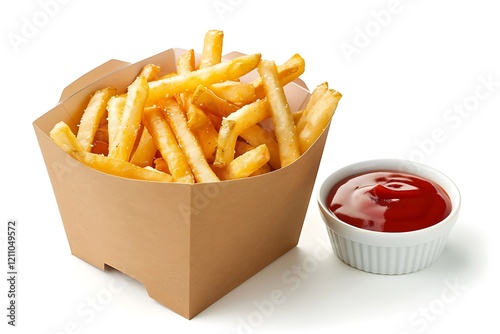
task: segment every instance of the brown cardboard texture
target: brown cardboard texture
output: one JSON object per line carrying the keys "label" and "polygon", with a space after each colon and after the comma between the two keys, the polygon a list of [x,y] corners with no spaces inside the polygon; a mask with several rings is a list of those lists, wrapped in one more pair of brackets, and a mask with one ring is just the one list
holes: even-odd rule
{"label": "brown cardboard texture", "polygon": [[[150,297],[186,318],[190,319],[297,245],[328,132],[328,127],[313,146],[291,165],[270,173],[245,179],[212,183],[184,184],[152,182],[129,179],[109,175],[85,166],[61,150],[49,137],[49,132],[58,121],[66,121],[75,131],[84,107],[96,89],[113,86],[123,93],[146,63],[159,64],[165,72],[175,71],[176,61],[183,49],[171,49],[134,64],[113,60],[91,71],[65,89],[57,106],[36,120],[33,124],[54,192],[72,254],[103,270],[108,265],[143,283]],[[304,84],[299,80],[286,86],[286,93],[292,110],[300,110],[308,100],[310,94]],[[236,52],[225,58],[235,57]]]}

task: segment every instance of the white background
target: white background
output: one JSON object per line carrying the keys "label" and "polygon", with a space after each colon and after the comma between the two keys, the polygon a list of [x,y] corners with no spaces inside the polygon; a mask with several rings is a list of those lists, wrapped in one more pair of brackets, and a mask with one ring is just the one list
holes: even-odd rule
{"label": "white background", "polygon": [[[225,333],[429,333],[491,331],[498,328],[499,267],[498,168],[500,113],[500,22],[494,1],[432,1],[428,0],[326,1],[211,0],[201,1],[86,1],[26,0],[0,3],[1,47],[1,194],[0,268],[6,277],[6,220],[18,219],[18,327],[7,326],[7,284],[3,277],[0,286],[0,332],[37,333]],[[344,265],[333,255],[313,196],[298,246],[191,320],[186,320],[149,298],[141,284],[115,271],[103,272],[72,256],[31,123],[55,105],[63,88],[76,78],[111,58],[135,62],[172,47],[201,49],[204,33],[209,29],[225,30],[224,52],[236,50],[246,53],[261,52],[264,57],[280,63],[297,51],[307,62],[303,79],[311,88],[324,81],[344,94],[332,122],[316,185],[333,171],[349,163],[372,158],[404,158],[423,162],[448,174],[461,189],[463,204],[458,222],[440,259],[430,268],[405,276],[381,276],[361,272]],[[281,298],[273,301],[271,294],[281,292]]]}

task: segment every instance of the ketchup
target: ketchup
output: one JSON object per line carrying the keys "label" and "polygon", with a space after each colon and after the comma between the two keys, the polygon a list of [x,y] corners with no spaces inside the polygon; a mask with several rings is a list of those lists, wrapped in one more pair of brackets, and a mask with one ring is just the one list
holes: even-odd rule
{"label": "ketchup", "polygon": [[439,222],[449,215],[451,211],[451,200],[445,191],[436,183],[412,174],[394,171],[383,170],[359,174],[346,178],[335,185],[330,192],[327,203],[331,212],[344,222],[357,227],[374,231],[389,232],[406,232],[426,228]]}

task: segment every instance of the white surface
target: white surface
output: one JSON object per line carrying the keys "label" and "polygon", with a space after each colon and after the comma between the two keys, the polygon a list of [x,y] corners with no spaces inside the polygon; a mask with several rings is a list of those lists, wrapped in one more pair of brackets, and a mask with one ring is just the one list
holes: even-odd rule
{"label": "white surface", "polygon": [[[18,219],[19,272],[17,329],[6,325],[7,286],[5,278],[0,285],[1,333],[20,333],[118,333],[127,332],[222,333],[417,333],[470,332],[499,327],[494,301],[499,294],[498,192],[498,155],[500,116],[500,59],[498,10],[493,1],[340,1],[267,1],[219,0],[197,1],[82,1],[31,0],[2,2],[0,12],[2,43],[1,115],[2,189],[0,248],[1,269],[6,267],[6,223],[9,218]],[[331,171],[358,160],[401,157],[421,161],[444,172],[458,184],[463,198],[462,212],[441,258],[430,269],[404,276],[380,276],[354,270],[334,258],[313,197],[298,247],[234,290],[189,322],[149,298],[141,284],[116,272],[103,272],[71,256],[57,208],[31,123],[56,104],[62,89],[74,79],[110,58],[134,62],[171,47],[200,49],[205,31],[214,28],[225,30],[225,51],[262,52],[264,57],[281,62],[297,51],[308,61],[303,78],[310,88],[324,81],[344,94],[333,120],[318,177],[318,183]],[[25,38],[24,43],[15,47],[8,38]],[[341,51],[349,46],[357,52],[347,56]],[[30,21],[40,27],[29,30]],[[372,36],[361,36],[363,29]]]}

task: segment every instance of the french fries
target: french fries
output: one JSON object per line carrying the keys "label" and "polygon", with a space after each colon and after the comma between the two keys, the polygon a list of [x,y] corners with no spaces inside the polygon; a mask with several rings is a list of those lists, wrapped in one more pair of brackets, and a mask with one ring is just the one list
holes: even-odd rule
{"label": "french fries", "polygon": [[139,76],[143,76],[146,80],[147,81],[151,81],[157,78],[157,77],[161,71],[161,67],[158,66],[154,64],[148,64],[144,66],[142,70],[139,74]]}
{"label": "french fries", "polygon": [[[305,61],[299,54],[295,54],[290,58],[283,64],[277,66],[278,76],[279,81],[280,85],[284,87],[284,86],[298,78],[304,73],[305,69]],[[258,77],[251,83],[254,87],[255,93],[255,98],[262,98],[266,95],[262,83],[262,77]]]}
{"label": "french fries", "polygon": [[279,81],[277,68],[274,61],[262,61],[259,65],[259,72],[262,79],[262,83],[270,108],[280,152],[280,159],[282,167],[289,165],[297,159],[300,155],[300,149],[296,130],[292,115],[282,87]]}
{"label": "french fries", "polygon": [[92,146],[97,129],[102,118],[105,113],[107,104],[111,97],[117,93],[115,88],[108,87],[101,90],[96,91],[92,97],[87,107],[84,112],[80,122],[77,138],[85,151],[90,151]]}
{"label": "french fries", "polygon": [[71,130],[67,124],[61,121],[56,124],[50,133],[51,139],[60,147],[69,154],[88,166],[100,171],[114,175],[129,178],[143,180],[167,182],[172,182],[172,177],[168,174],[153,169],[149,167],[142,168],[132,163],[113,158],[100,154],[96,154],[85,151],[83,147]]}
{"label": "french fries", "polygon": [[[251,150],[255,148],[254,147],[243,140],[238,140],[235,146],[235,156],[238,157]],[[271,167],[268,162],[252,173],[251,172],[250,176],[254,176],[268,173],[271,171]]]}
{"label": "french fries", "polygon": [[50,136],[53,141],[62,149],[67,153],[71,155],[76,151],[85,151],[82,145],[70,128],[66,123],[61,121],[56,123],[50,132]]}
{"label": "french fries", "polygon": [[192,103],[200,108],[213,115],[220,118],[225,117],[229,115],[239,109],[238,106],[218,96],[212,91],[207,87],[201,85],[196,88],[193,94]]}
{"label": "french fries", "polygon": [[126,100],[126,95],[118,95],[113,97],[108,101],[107,108],[107,113],[108,135],[108,143],[113,143],[119,130],[122,115]]}
{"label": "french fries", "polygon": [[209,85],[223,81],[236,79],[248,73],[257,67],[261,59],[260,53],[238,57],[229,62],[219,63],[209,67],[202,68],[192,72],[181,74],[150,82],[149,86],[150,90],[147,105],[151,105],[162,98],[172,96],[176,94],[195,89],[200,85]]}
{"label": "french fries", "polygon": [[157,149],[153,136],[152,137],[147,128],[143,126],[140,138],[138,143],[130,159],[130,162],[142,167],[150,166],[154,160]]}
{"label": "french fries", "polygon": [[109,146],[109,156],[124,161],[128,161],[136,140],[138,131],[141,123],[141,118],[145,103],[148,97],[149,87],[144,76],[138,76],[129,87],[121,116],[120,124],[114,137]]}
{"label": "french fries", "polygon": [[[188,50],[179,56],[175,73],[163,73],[160,66],[153,64],[143,66],[129,85],[125,93],[119,93],[114,87],[105,87],[94,92],[82,113],[80,123],[74,133],[64,121],[56,123],[50,133],[51,139],[67,153],[85,165],[112,175],[134,179],[161,182],[174,182],[187,184],[233,180],[265,174],[290,165],[306,152],[326,128],[334,114],[342,95],[325,82],[316,86],[303,110],[290,110],[284,87],[301,76],[305,69],[305,60],[298,54],[294,54],[285,63],[277,65],[274,61],[262,59],[260,53],[241,56],[225,62],[222,56],[222,50],[224,33],[219,30],[209,30],[205,35],[202,51],[198,59],[193,49]],[[250,71],[256,76],[250,80],[246,76]]]}
{"label": "french fries", "polygon": [[194,178],[185,156],[178,144],[169,124],[160,108],[155,106],[156,107],[149,107],[144,109],[143,120],[147,130],[151,133],[156,145],[165,161],[173,177],[177,182],[194,183]]}
{"label": "french fries", "polygon": [[222,53],[223,39],[224,33],[219,30],[209,30],[205,35],[204,44],[202,52],[201,57],[199,68],[204,68],[212,66],[221,62],[222,57]]}
{"label": "french fries", "polygon": [[257,147],[251,149],[240,155],[228,164],[227,168],[222,169],[219,175],[221,179],[226,180],[230,180],[248,177],[257,171],[265,165],[266,165],[270,158],[269,150],[265,144],[262,144]]}
{"label": "french fries", "polygon": [[301,153],[304,153],[313,143],[316,138],[319,137],[322,132],[328,124],[333,115],[342,96],[338,91],[328,88],[328,83],[319,84],[314,90],[308,103],[297,124],[297,128],[299,132],[299,144]]}
{"label": "french fries", "polygon": [[177,102],[172,98],[168,98],[161,101],[162,106],[164,109],[166,116],[179,144],[183,149],[185,156],[197,182],[213,182],[220,181],[209,165],[204,155],[203,151],[196,138],[189,129],[185,115]]}
{"label": "french fries", "polygon": [[232,161],[234,157],[236,141],[241,133],[250,127],[270,117],[269,113],[267,100],[257,100],[257,101],[246,105],[231,114],[227,117],[223,119],[219,133],[216,154],[214,164],[216,165],[223,166]]}
{"label": "french fries", "polygon": [[[197,106],[192,103],[192,92],[178,94],[177,99],[178,103],[182,105],[187,114],[188,126],[198,140],[208,162],[212,162],[214,158],[216,147],[218,134],[209,116]],[[200,68],[207,67],[211,64],[219,63],[221,59],[222,45],[222,32],[216,31],[210,31],[206,34],[203,52],[200,63]],[[188,73],[194,71],[196,68],[194,50],[191,49],[180,56],[177,65],[177,73]]]}
{"label": "french fries", "polygon": [[257,99],[255,88],[253,84],[244,82],[236,81],[225,81],[225,82],[214,84],[209,87],[212,92],[219,97],[224,100],[237,105],[240,106],[253,102]]}
{"label": "french fries", "polygon": [[103,172],[122,177],[141,180],[155,181],[168,182],[172,182],[172,177],[168,174],[162,172],[149,167],[142,168],[132,163],[98,154],[82,151],[75,151],[73,155],[80,161],[88,166]]}

